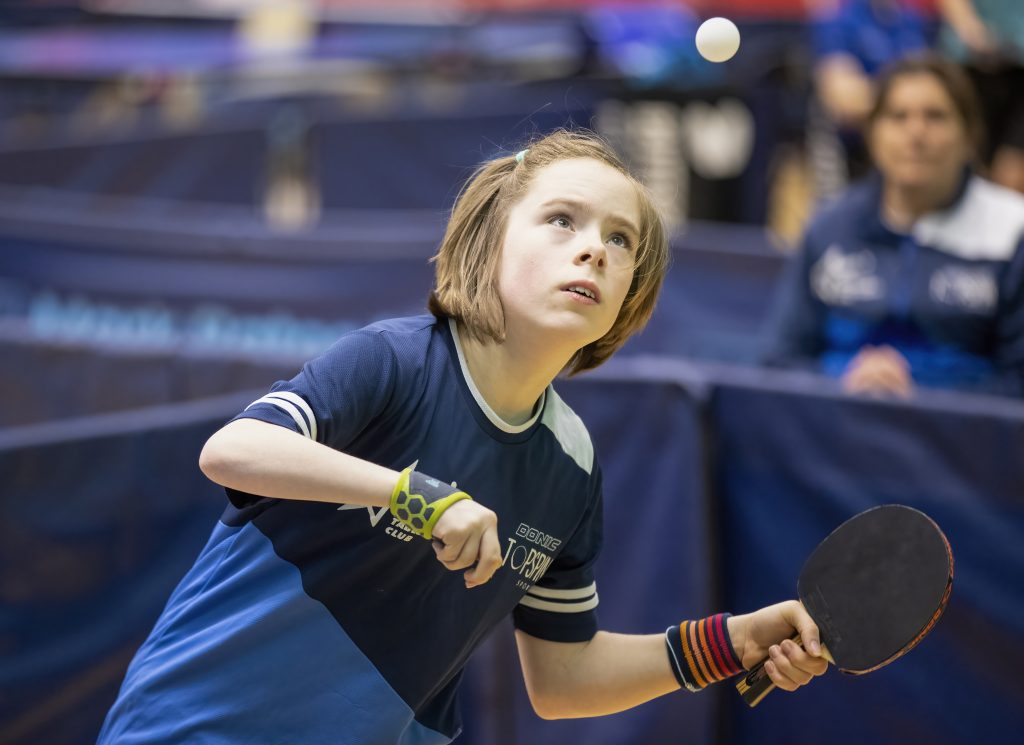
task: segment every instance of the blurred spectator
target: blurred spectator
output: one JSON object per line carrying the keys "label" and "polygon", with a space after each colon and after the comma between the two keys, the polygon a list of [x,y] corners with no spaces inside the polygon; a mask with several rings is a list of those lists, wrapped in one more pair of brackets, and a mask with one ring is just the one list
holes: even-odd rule
{"label": "blurred spectator", "polygon": [[808,0],[814,62],[813,76],[814,92],[808,126],[808,145],[817,196],[824,197],[836,195],[851,180],[863,176],[870,169],[870,160],[860,131],[875,98],[875,77],[885,65],[910,53],[921,51],[927,46],[924,22],[917,10],[902,0]]}
{"label": "blurred spectator", "polygon": [[933,54],[899,61],[880,77],[878,99],[868,114],[865,135],[877,171],[815,216],[780,288],[780,314],[769,362],[814,367],[842,379],[847,391],[911,394],[915,384],[1022,394],[1024,348],[1024,197],[978,177],[972,170],[981,124],[971,84],[959,67]]}
{"label": "blurred spectator", "polygon": [[987,139],[983,153],[983,162],[990,167],[992,180],[1024,193],[1024,4],[1019,0],[939,0],[938,5],[945,22],[940,38],[941,49],[954,59],[965,65],[980,95],[985,119]]}

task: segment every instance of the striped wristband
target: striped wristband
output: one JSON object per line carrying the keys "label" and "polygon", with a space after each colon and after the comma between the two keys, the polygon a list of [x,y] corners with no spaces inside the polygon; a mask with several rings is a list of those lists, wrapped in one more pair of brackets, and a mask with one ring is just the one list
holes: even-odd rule
{"label": "striped wristband", "polygon": [[684,621],[677,626],[671,626],[666,631],[666,641],[671,667],[680,685],[695,693],[713,683],[723,680],[744,671],[733,649],[727,626],[727,620],[731,614],[718,614],[698,621]]}

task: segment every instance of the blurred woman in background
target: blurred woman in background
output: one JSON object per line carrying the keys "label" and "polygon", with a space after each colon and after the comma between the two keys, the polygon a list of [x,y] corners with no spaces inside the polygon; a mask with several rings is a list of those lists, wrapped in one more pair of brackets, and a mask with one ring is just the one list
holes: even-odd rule
{"label": "blurred woman in background", "polygon": [[841,379],[847,391],[910,395],[916,385],[956,388],[1022,395],[1024,384],[1024,197],[981,178],[972,170],[980,145],[982,127],[973,88],[960,68],[934,55],[905,58],[889,67],[879,78],[877,99],[866,120],[865,137],[876,171],[815,216],[782,284],[770,363],[813,367]]}

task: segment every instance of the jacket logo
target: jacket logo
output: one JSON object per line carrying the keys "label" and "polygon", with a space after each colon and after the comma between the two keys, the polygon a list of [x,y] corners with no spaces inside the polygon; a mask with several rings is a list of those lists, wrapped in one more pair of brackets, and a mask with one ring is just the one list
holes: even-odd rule
{"label": "jacket logo", "polygon": [[876,257],[869,251],[862,251],[855,253],[846,253],[838,245],[832,244],[812,267],[810,273],[810,283],[813,291],[821,301],[828,305],[843,306],[878,300],[884,296],[885,288],[885,281],[876,274]]}
{"label": "jacket logo", "polygon": [[929,284],[929,294],[936,302],[976,313],[992,312],[998,300],[998,288],[992,272],[989,268],[972,268],[957,266],[947,266],[933,272]]}

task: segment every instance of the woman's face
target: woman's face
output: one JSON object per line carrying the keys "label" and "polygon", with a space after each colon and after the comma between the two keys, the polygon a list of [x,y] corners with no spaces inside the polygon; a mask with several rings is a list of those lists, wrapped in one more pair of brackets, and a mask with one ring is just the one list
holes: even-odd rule
{"label": "woman's face", "polygon": [[965,125],[950,95],[940,81],[930,73],[908,73],[894,79],[882,107],[870,127],[869,143],[873,159],[888,185],[900,188],[934,189],[955,182],[961,170],[971,160],[971,145]]}

